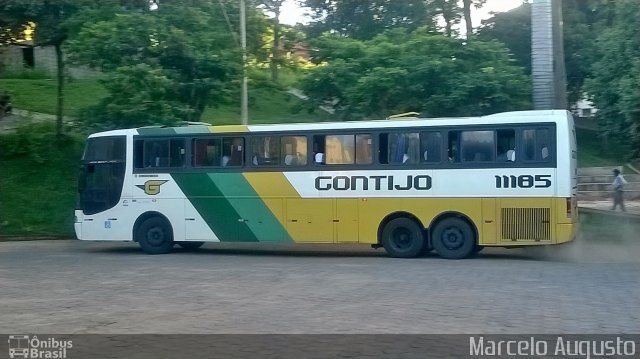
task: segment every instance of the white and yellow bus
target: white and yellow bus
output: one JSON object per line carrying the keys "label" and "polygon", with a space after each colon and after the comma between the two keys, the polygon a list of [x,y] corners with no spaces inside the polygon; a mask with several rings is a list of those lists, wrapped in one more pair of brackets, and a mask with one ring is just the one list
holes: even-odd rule
{"label": "white and yellow bus", "polygon": [[571,241],[574,237],[576,219],[576,143],[572,116],[566,110],[510,112],[481,117],[457,118],[401,118],[373,121],[295,124],[211,126],[199,124],[171,127],[150,127],[102,132],[89,136],[82,160],[78,207],[75,213],[75,229],[78,239],[102,241],[137,241],[147,254],[168,253],[177,244],[185,248],[197,248],[205,242],[240,242],[359,243],[384,248],[392,257],[414,257],[434,249],[441,257],[454,259],[467,257],[487,246],[501,247],[556,244]]}

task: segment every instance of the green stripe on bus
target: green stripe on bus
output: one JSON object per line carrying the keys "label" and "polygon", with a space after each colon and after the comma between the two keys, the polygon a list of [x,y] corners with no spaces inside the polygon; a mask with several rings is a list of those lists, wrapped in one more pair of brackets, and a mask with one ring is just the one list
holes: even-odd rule
{"label": "green stripe on bus", "polygon": [[[245,222],[243,222],[259,241],[292,241],[292,239],[275,216],[246,179],[241,173],[211,173],[209,175],[218,188],[222,190],[223,194],[229,201],[236,211]],[[242,230],[239,235],[242,239]]]}
{"label": "green stripe on bus", "polygon": [[201,216],[221,241],[292,241],[286,231],[253,189],[241,173],[218,173],[214,174],[198,173],[190,174],[171,174],[174,179]]}
{"label": "green stripe on bus", "polygon": [[172,176],[187,198],[219,239],[221,241],[258,241],[254,235],[244,235],[241,239],[239,234],[247,231],[242,231],[242,223],[238,222],[238,218],[241,218],[225,196],[206,173],[190,174],[180,174],[174,173]]}

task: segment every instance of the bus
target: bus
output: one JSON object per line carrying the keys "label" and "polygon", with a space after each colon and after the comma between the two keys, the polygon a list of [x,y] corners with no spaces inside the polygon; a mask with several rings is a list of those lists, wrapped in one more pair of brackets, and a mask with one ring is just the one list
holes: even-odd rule
{"label": "bus", "polygon": [[442,258],[455,259],[469,257],[485,247],[512,247],[559,244],[573,240],[577,221],[576,194],[577,182],[575,133],[572,115],[565,110],[507,112],[479,117],[457,118],[431,118],[403,117],[383,120],[289,124],[211,126],[200,122],[171,127],[160,126],[108,131],[89,135],[81,162],[78,203],[75,213],[75,231],[78,239],[96,241],[135,241],[148,254],[169,253],[175,245],[188,249],[196,249],[206,242],[235,242],[358,243],[384,248],[391,257],[416,257],[433,250]]}

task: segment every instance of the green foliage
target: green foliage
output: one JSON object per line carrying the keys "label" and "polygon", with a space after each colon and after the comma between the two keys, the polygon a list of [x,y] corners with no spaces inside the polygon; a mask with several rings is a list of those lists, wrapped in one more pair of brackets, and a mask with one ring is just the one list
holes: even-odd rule
{"label": "green foliage", "polygon": [[375,0],[371,1],[351,0],[304,0],[303,5],[311,9],[314,20],[310,25],[308,31],[311,37],[315,37],[325,32],[329,32],[362,40],[368,40],[389,29],[403,27],[409,29],[415,29],[419,27],[427,27],[432,30],[436,29],[434,18],[436,13],[428,6],[428,2],[423,0]]}
{"label": "green foliage", "polygon": [[73,60],[99,68],[111,75],[103,83],[110,93],[110,97],[89,111],[90,119],[103,127],[120,126],[135,126],[156,123],[172,123],[179,119],[197,121],[206,107],[222,102],[239,74],[241,56],[234,38],[230,33],[219,5],[205,1],[194,1],[190,5],[161,4],[157,10],[137,13],[117,13],[110,19],[84,26],[78,35],[70,44]]}
{"label": "green foliage", "polygon": [[[275,88],[257,88],[254,86],[250,86],[249,91],[249,123],[253,124],[270,123],[293,123],[326,121],[335,120],[335,117],[323,111],[318,111],[311,113],[304,111],[306,103],[292,95]],[[206,109],[202,117],[202,121],[216,125],[240,124],[240,107],[238,101],[214,108],[210,107]],[[264,72],[264,76],[268,78],[268,73]]]}
{"label": "green foliage", "polygon": [[607,151],[602,145],[602,141],[597,131],[590,130],[586,129],[576,128],[576,134],[578,146],[578,167],[590,167],[613,166],[621,163],[622,158],[612,151]]}
{"label": "green foliage", "polygon": [[596,43],[596,52],[595,56],[598,60],[594,63],[592,75],[587,84],[588,93],[592,96],[594,103],[599,110],[596,115],[603,136],[610,138],[616,145],[618,150],[630,158],[637,158],[640,154],[640,89],[638,85],[640,81],[640,2],[629,0],[621,0],[615,4],[616,8],[615,16],[612,20],[612,26],[604,30],[600,35]]}
{"label": "green foliage", "polygon": [[34,124],[21,127],[14,133],[0,135],[0,166],[2,170],[0,181],[0,233],[5,234],[34,235],[60,235],[71,236],[73,232],[73,212],[76,195],[77,170],[83,146],[84,140],[76,136],[61,136],[58,140],[53,134],[54,124]]}
{"label": "green foliage", "polygon": [[176,100],[171,100],[174,93],[174,83],[158,69],[154,69],[144,63],[139,65],[119,67],[112,76],[103,83],[109,94],[97,104],[89,107],[81,112],[80,120],[93,131],[127,127],[160,124],[170,125],[189,117],[193,110],[186,105]]}
{"label": "green foliage", "polygon": [[[563,0],[562,5],[565,65],[567,80],[567,95],[569,104],[573,104],[583,97],[584,93],[583,85],[585,80],[591,73],[592,65],[597,59],[595,47],[597,35],[607,28],[610,21],[612,2],[607,0]],[[517,61],[531,74],[531,4],[525,2],[523,5],[507,12],[495,14],[492,18],[484,21],[478,32],[478,38],[482,40],[497,40],[505,44],[510,50]]]}
{"label": "green foliage", "polygon": [[363,41],[325,36],[320,43],[333,45],[329,48],[321,48],[320,53],[331,61],[310,71],[309,75],[302,83],[302,88],[311,99],[311,107],[330,103],[344,116],[386,117],[391,114],[412,111],[420,112],[425,116],[453,116],[480,115],[504,111],[529,108],[530,84],[522,69],[514,64],[505,48],[498,43],[477,41],[468,42],[439,35],[431,35],[420,31],[410,32],[397,30],[384,33],[369,41]]}
{"label": "green foliage", "polygon": [[509,11],[495,14],[490,18],[482,21],[482,25],[478,31],[477,39],[484,41],[496,40],[505,44],[519,65],[525,68],[527,74],[531,74],[531,4],[525,3],[520,6]]}

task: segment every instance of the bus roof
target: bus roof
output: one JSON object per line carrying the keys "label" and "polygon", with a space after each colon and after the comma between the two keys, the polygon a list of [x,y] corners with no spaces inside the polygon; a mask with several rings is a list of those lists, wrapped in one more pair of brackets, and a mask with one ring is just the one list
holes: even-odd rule
{"label": "bus roof", "polygon": [[107,131],[93,134],[89,137],[123,135],[133,132],[141,135],[158,136],[182,134],[229,133],[293,131],[313,131],[348,129],[365,129],[398,128],[426,126],[444,126],[482,124],[509,124],[547,122],[557,122],[566,120],[569,113],[565,110],[533,110],[531,111],[520,111],[506,112],[477,117],[435,118],[397,117],[392,119],[359,121],[300,123],[245,125],[229,125],[209,126],[200,123],[183,126],[151,126],[134,129]]}

